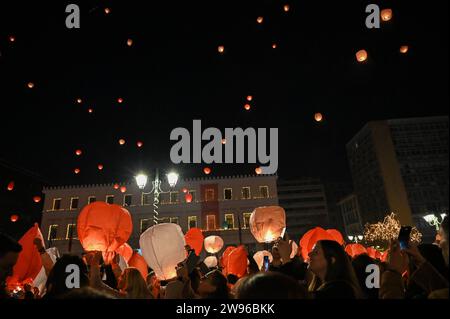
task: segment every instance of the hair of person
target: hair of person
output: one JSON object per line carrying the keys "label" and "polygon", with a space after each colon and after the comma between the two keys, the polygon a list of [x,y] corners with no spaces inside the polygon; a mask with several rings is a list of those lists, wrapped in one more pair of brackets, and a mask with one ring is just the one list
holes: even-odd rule
{"label": "hair of person", "polygon": [[11,237],[3,233],[0,233],[0,257],[2,257],[6,255],[6,254],[10,252],[19,253],[22,251],[22,246],[15,240]]}
{"label": "hair of person", "polygon": [[127,299],[146,299],[151,298],[151,294],[144,279],[138,269],[134,267],[128,267],[123,271],[122,276],[122,280],[124,280],[124,286],[122,289],[127,295]]}
{"label": "hair of person", "polygon": [[230,295],[227,280],[225,276],[218,270],[214,270],[210,272],[204,276],[209,280],[212,285],[216,287],[216,290],[212,293],[208,294],[208,296],[206,296],[206,299],[229,299]]}
{"label": "hair of person", "polygon": [[418,249],[423,257],[443,276],[446,277],[448,276],[448,268],[446,267],[446,263],[440,247],[436,245],[432,244],[420,244],[419,246],[418,244]]}
{"label": "hair of person", "polygon": [[240,284],[237,290],[237,299],[307,299],[307,294],[306,289],[301,286],[297,281],[290,277],[278,272],[261,272],[257,274],[249,276]]}

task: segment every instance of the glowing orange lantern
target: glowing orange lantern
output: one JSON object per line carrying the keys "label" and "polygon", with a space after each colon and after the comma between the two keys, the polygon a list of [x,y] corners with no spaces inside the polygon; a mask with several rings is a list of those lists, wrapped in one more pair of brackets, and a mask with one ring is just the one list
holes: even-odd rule
{"label": "glowing orange lantern", "polygon": [[315,113],[314,118],[316,122],[321,122],[323,119],[323,115],[320,113]]}
{"label": "glowing orange lantern", "polygon": [[179,225],[172,223],[161,223],[153,226],[147,229],[140,237],[139,243],[144,258],[147,263],[155,272],[158,279],[163,280],[168,280],[177,277],[176,266],[186,258],[185,241],[183,233]]}
{"label": "glowing orange lantern", "polygon": [[124,145],[125,144],[125,140],[123,139],[119,139],[119,143],[120,145]]}
{"label": "glowing orange lantern", "polygon": [[372,247],[368,247],[366,248],[367,252],[367,253],[371,258],[376,259],[381,259],[382,254],[376,249]]}
{"label": "glowing orange lantern", "polygon": [[252,102],[253,96],[252,95],[248,95],[246,98],[246,100],[250,102],[251,100]]}
{"label": "glowing orange lantern", "polygon": [[224,137],[221,141],[222,144],[225,145],[227,141],[226,140]]}
{"label": "glowing orange lantern", "polygon": [[117,190],[118,188],[119,190],[120,185],[116,183],[113,185],[113,188]]}
{"label": "glowing orange lantern", "polygon": [[226,271],[226,275],[231,274],[235,275],[240,278],[247,274],[248,257],[247,252],[244,246],[242,245],[231,251],[228,257]]}
{"label": "glowing orange lantern", "polygon": [[304,260],[308,260],[309,256],[308,255],[312,250],[317,241],[322,240],[328,240],[339,241],[342,236],[338,237],[335,232],[329,232],[320,227],[315,228],[311,229],[305,233],[302,237],[300,241],[300,246],[302,250],[301,252]]}
{"label": "glowing orange lantern", "polygon": [[131,258],[133,254],[133,250],[129,244],[127,243],[125,243],[118,247],[115,252],[122,256],[127,263],[128,263]]}
{"label": "glowing orange lantern", "polygon": [[84,207],[78,217],[77,224],[77,231],[80,242],[86,251],[92,251],[113,252],[126,242],[129,238],[132,232],[132,221],[130,213],[124,208],[118,205],[97,201]]}
{"label": "glowing orange lantern", "polygon": [[35,203],[39,203],[41,201],[41,197],[39,196],[35,196],[34,195],[33,200]]}
{"label": "glowing orange lantern", "polygon": [[263,265],[265,255],[269,257],[269,261],[271,262],[273,261],[273,257],[271,253],[270,252],[266,250],[256,252],[253,256],[253,258],[257,264],[259,269],[261,270]]}
{"label": "glowing orange lantern", "polygon": [[102,164],[98,164],[97,168],[99,169],[97,170],[103,170],[103,165]]}
{"label": "glowing orange lantern", "polygon": [[273,43],[272,46],[273,49],[276,49],[277,48],[277,44],[275,43]]}
{"label": "glowing orange lantern", "polygon": [[214,235],[213,235],[206,237],[204,240],[204,244],[205,250],[209,253],[213,254],[217,253],[223,248],[224,242],[222,238],[218,236]]}
{"label": "glowing orange lantern", "polygon": [[222,52],[223,54],[225,49],[223,45],[219,45],[221,46],[218,46],[218,52],[222,54]]}
{"label": "glowing orange lantern", "polygon": [[366,50],[360,50],[356,53],[356,57],[357,61],[361,63],[366,61],[368,56],[368,55]]}
{"label": "glowing orange lantern", "polygon": [[82,102],[82,99],[81,98],[77,98],[76,102],[79,104],[83,103]]}
{"label": "glowing orange lantern", "polygon": [[260,243],[269,243],[283,236],[286,226],[286,216],[285,212],[283,208],[279,206],[267,206],[256,208],[252,213],[249,220],[250,226],[250,230],[254,237]]}
{"label": "glowing orange lantern", "polygon": [[137,143],[137,147],[140,148],[143,146],[143,142],[142,141],[138,141]]}
{"label": "glowing orange lantern", "polygon": [[107,8],[104,9],[105,14],[110,14],[111,10],[111,9],[107,7]]}
{"label": "glowing orange lantern", "polygon": [[255,170],[255,173],[259,175],[262,174],[262,168],[261,167],[257,167]]}
{"label": "glowing orange lantern", "polygon": [[406,54],[408,52],[409,48],[407,45],[402,46],[400,47],[400,51],[402,54]]}
{"label": "glowing orange lantern", "polygon": [[290,10],[290,6],[287,4],[286,3],[283,7],[284,11],[287,12]]}
{"label": "glowing orange lantern", "polygon": [[126,186],[121,186],[120,188],[120,192],[125,193],[127,190]]}
{"label": "glowing orange lantern", "polygon": [[251,109],[251,105],[249,104],[245,104],[244,107],[245,111],[246,109],[247,111]]}
{"label": "glowing orange lantern", "polygon": [[214,256],[209,256],[205,258],[204,261],[203,261],[208,268],[213,268],[217,266],[218,265],[218,261],[216,257]]}
{"label": "glowing orange lantern", "polygon": [[207,175],[209,175],[211,173],[211,169],[209,167],[205,167],[203,170],[203,172]]}
{"label": "glowing orange lantern", "polygon": [[188,245],[193,249],[195,250],[196,255],[200,255],[201,251],[202,251],[204,238],[203,233],[199,228],[190,228],[184,237],[185,239],[186,245]]}
{"label": "glowing orange lantern", "polygon": [[74,171],[75,174],[79,174],[80,173],[80,169],[79,168],[75,168]]}
{"label": "glowing orange lantern", "polygon": [[82,152],[80,149],[77,149],[75,152],[76,155],[79,156],[83,153]]}
{"label": "glowing orange lantern", "polygon": [[9,41],[11,42],[15,42],[16,38],[15,40],[15,36],[11,36],[13,35],[9,36]]}
{"label": "glowing orange lantern", "polygon": [[258,24],[262,24],[263,22],[263,18],[264,17],[260,16],[257,18],[257,22]]}
{"label": "glowing orange lantern", "polygon": [[29,89],[30,87],[30,89],[34,88],[34,83],[33,82],[29,82],[27,85]]}
{"label": "glowing orange lantern", "polygon": [[359,255],[363,254],[367,254],[367,250],[366,249],[363,245],[356,243],[354,244],[348,244],[345,248],[346,253],[352,257],[353,258]]}
{"label": "glowing orange lantern", "polygon": [[338,230],[334,229],[327,229],[326,232],[332,236],[334,240],[340,244],[341,245],[343,245],[345,241],[342,235]]}
{"label": "glowing orange lantern", "polygon": [[381,14],[381,18],[384,22],[388,21],[392,19],[393,13],[391,9],[383,9],[380,14]]}
{"label": "glowing orange lantern", "polygon": [[91,108],[89,108],[88,111],[88,113],[93,113],[93,109]]}
{"label": "glowing orange lantern", "polygon": [[[224,267],[224,270],[227,266],[228,262],[228,257],[231,252],[235,249],[237,248],[233,246],[228,246],[224,251],[221,258],[220,259],[220,263],[223,269]],[[226,271],[225,272],[226,274]]]}
{"label": "glowing orange lantern", "polygon": [[127,44],[130,48],[132,46],[133,42],[133,41],[130,37],[127,41]]}
{"label": "glowing orange lantern", "polygon": [[138,269],[145,281],[146,277],[147,279],[148,272],[148,268],[147,264],[145,260],[139,253],[135,252],[133,252],[132,256],[128,262],[129,267],[134,267]]}
{"label": "glowing orange lantern", "polygon": [[12,181],[8,183],[7,188],[8,191],[12,191],[13,190],[15,186],[15,182],[13,181]]}
{"label": "glowing orange lantern", "polygon": [[192,202],[193,198],[192,194],[188,193],[185,194],[185,199],[186,203],[190,203]]}
{"label": "glowing orange lantern", "polygon": [[388,249],[382,253],[381,254],[380,259],[382,262],[386,262],[387,260],[387,258],[389,253],[389,249]]}
{"label": "glowing orange lantern", "polygon": [[14,214],[10,216],[11,223],[12,222],[17,222],[19,218],[20,217],[16,214]]}
{"label": "glowing orange lantern", "polygon": [[183,189],[182,187],[182,192],[186,194],[187,192],[188,194],[188,189],[184,187]]}

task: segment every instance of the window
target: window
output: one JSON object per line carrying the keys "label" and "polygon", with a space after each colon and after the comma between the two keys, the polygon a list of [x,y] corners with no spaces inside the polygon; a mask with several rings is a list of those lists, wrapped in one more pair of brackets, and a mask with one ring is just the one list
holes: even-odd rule
{"label": "window", "polygon": [[77,238],[77,231],[76,224],[68,224],[67,227],[66,235],[66,239],[75,238]]}
{"label": "window", "polygon": [[54,224],[55,225],[50,225],[49,228],[48,236],[48,240],[53,240],[57,238],[58,225]]}
{"label": "window", "polygon": [[77,197],[72,197],[71,200],[70,204],[70,208],[71,210],[78,209],[79,198]]}
{"label": "window", "polygon": [[142,193],[142,205],[151,205],[152,203],[152,199],[151,195],[153,194],[149,193]]}
{"label": "window", "polygon": [[189,216],[188,219],[188,229],[197,227],[197,216]]}
{"label": "window", "polygon": [[177,203],[178,203],[178,192],[170,192],[170,203],[174,204]]}
{"label": "window", "polygon": [[89,196],[88,199],[88,204],[92,204],[90,203],[96,202],[96,197],[94,196]]}
{"label": "window", "polygon": [[207,218],[207,230],[215,230],[216,228],[216,220],[215,215],[208,215],[206,216]]}
{"label": "window", "polygon": [[242,187],[242,199],[249,199],[251,198],[250,187]]}
{"label": "window", "polygon": [[244,224],[244,228],[249,228],[250,226],[250,221],[249,223],[250,219],[251,213],[243,213]]}
{"label": "window", "polygon": [[232,198],[232,188],[225,188],[224,191],[224,199],[227,200],[231,200]]}
{"label": "window", "polygon": [[124,195],[123,207],[124,206],[131,206],[132,200],[132,196],[131,194],[128,194]]}
{"label": "window", "polygon": [[194,190],[189,190],[189,192],[192,196],[192,202],[195,202],[196,200],[196,191]]}
{"label": "window", "polygon": [[170,217],[161,217],[163,218],[159,218],[158,221],[160,223],[170,223]]}
{"label": "window", "polygon": [[179,224],[179,218],[177,217],[170,217],[170,223]]}
{"label": "window", "polygon": [[141,219],[140,222],[140,232],[141,234],[147,229],[151,226],[152,226],[152,219]]}
{"label": "window", "polygon": [[214,195],[214,189],[206,189],[205,194],[205,201],[214,201],[215,195],[214,197],[215,193]]}
{"label": "window", "polygon": [[114,195],[107,195],[106,198],[106,202],[109,204],[114,204]]}
{"label": "window", "polygon": [[260,192],[260,196],[263,198],[269,198],[269,190],[268,186],[260,186],[259,188]]}
{"label": "window", "polygon": [[61,208],[61,198],[56,198],[58,199],[54,199],[53,202],[53,210],[60,210]]}
{"label": "window", "polygon": [[225,225],[227,228],[228,229],[234,229],[234,214],[232,213],[228,213],[230,214],[225,214]]}

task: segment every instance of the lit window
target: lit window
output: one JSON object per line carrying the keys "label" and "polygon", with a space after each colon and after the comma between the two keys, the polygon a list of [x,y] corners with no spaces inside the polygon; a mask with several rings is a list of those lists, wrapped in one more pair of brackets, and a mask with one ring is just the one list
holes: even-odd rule
{"label": "lit window", "polygon": [[178,192],[170,192],[170,203],[174,204],[177,203],[178,203]]}
{"label": "lit window", "polygon": [[147,229],[152,226],[152,219],[141,219],[140,222],[140,232],[141,234]]}
{"label": "lit window", "polygon": [[225,214],[225,225],[226,225],[228,229],[234,229],[234,214],[230,213],[229,214]]}
{"label": "lit window", "polygon": [[59,225],[53,224],[55,225],[50,225],[49,228],[48,236],[48,240],[53,240],[57,238],[58,226]]}
{"label": "lit window", "polygon": [[61,208],[61,198],[56,198],[58,199],[54,199],[53,202],[53,210],[60,210]]}
{"label": "lit window", "polygon": [[269,190],[268,186],[260,186],[259,188],[261,197],[264,198],[269,198]]}
{"label": "lit window", "polygon": [[206,189],[205,194],[205,201],[214,201],[215,198],[214,189]]}
{"label": "lit window", "polygon": [[197,227],[197,216],[189,216],[188,219],[188,229]]}
{"label": "lit window", "polygon": [[77,238],[77,231],[76,224],[68,224],[67,227],[66,235],[66,239],[68,239],[73,238],[71,239]]}
{"label": "lit window", "polygon": [[224,199],[227,200],[231,200],[232,198],[232,188],[225,188],[224,191]]}
{"label": "lit window", "polygon": [[244,227],[245,228],[249,228],[250,226],[250,219],[251,213],[243,213]]}
{"label": "lit window", "polygon": [[128,194],[126,195],[124,195],[123,207],[124,206],[131,206],[132,202],[132,195]]}
{"label": "lit window", "polygon": [[114,204],[114,195],[107,195],[106,198],[106,202],[109,204]]}
{"label": "lit window", "polygon": [[150,193],[143,193],[142,196],[142,205],[151,205],[152,203],[152,199],[151,195],[153,194]]}
{"label": "lit window", "polygon": [[96,202],[96,197],[94,196],[89,196],[88,199],[88,204],[92,204],[90,203]]}
{"label": "lit window", "polygon": [[206,216],[207,218],[207,230],[215,230],[216,228],[216,216],[214,215],[208,215]]}
{"label": "lit window", "polygon": [[242,199],[249,199],[251,198],[250,187],[242,187]]}
{"label": "lit window", "polygon": [[72,197],[71,200],[70,204],[70,208],[71,210],[78,209],[79,198],[77,197]]}

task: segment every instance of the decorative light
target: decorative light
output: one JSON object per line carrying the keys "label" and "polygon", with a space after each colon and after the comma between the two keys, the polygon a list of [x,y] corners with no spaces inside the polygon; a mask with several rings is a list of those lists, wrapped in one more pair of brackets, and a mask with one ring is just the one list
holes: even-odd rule
{"label": "decorative light", "polygon": [[382,21],[386,22],[392,19],[393,13],[391,9],[383,9],[381,12],[381,17]]}
{"label": "decorative light", "polygon": [[182,192],[186,194],[187,192],[188,194],[188,189],[184,187],[183,189],[182,187]]}
{"label": "decorative light", "polygon": [[79,104],[83,103],[82,102],[82,99],[81,98],[77,98],[76,102]]}
{"label": "decorative light", "polygon": [[363,50],[359,50],[356,54],[356,57],[357,61],[361,63],[367,60],[368,55],[366,50],[362,49]]}
{"label": "decorative light", "polygon": [[353,241],[354,237],[355,236],[349,235],[348,238],[350,241]]}
{"label": "decorative light", "polygon": [[15,186],[15,182],[14,181],[10,181],[8,184],[7,189],[8,191],[12,191],[13,190]]}
{"label": "decorative light", "polygon": [[105,14],[110,14],[111,10],[110,8],[106,7],[104,10]]}
{"label": "decorative light", "polygon": [[10,37],[9,35],[9,41],[13,43],[14,41],[15,43],[16,38],[15,40],[15,36],[11,35]]}
{"label": "decorative light", "polygon": [[222,144],[225,145],[227,141],[226,138],[223,138],[221,141]]}
{"label": "decorative light", "polygon": [[115,183],[113,186],[113,188],[117,190],[118,188],[119,190],[119,186],[120,187],[118,183]]}
{"label": "decorative light", "polygon": [[126,186],[121,186],[120,188],[120,192],[125,193],[127,190]]}
{"label": "decorative light", "polygon": [[88,111],[88,113],[91,113],[89,114],[93,113],[93,109],[91,108],[89,108]]}
{"label": "decorative light", "polygon": [[409,48],[407,45],[404,45],[400,47],[400,53],[405,54],[408,52]]}
{"label": "decorative light", "polygon": [[358,235],[357,237],[360,242],[363,238],[363,235]]}
{"label": "decorative light", "polygon": [[137,184],[140,189],[144,189],[146,185],[148,180],[148,176],[144,174],[140,173],[142,174],[138,174],[135,178]]}
{"label": "decorative light", "polygon": [[170,187],[175,187],[176,184],[178,180],[179,175],[178,174],[174,172],[171,172],[166,175],[167,177],[168,182]]}
{"label": "decorative light", "polygon": [[275,43],[273,43],[272,46],[273,49],[276,49],[277,48],[277,44]]}

